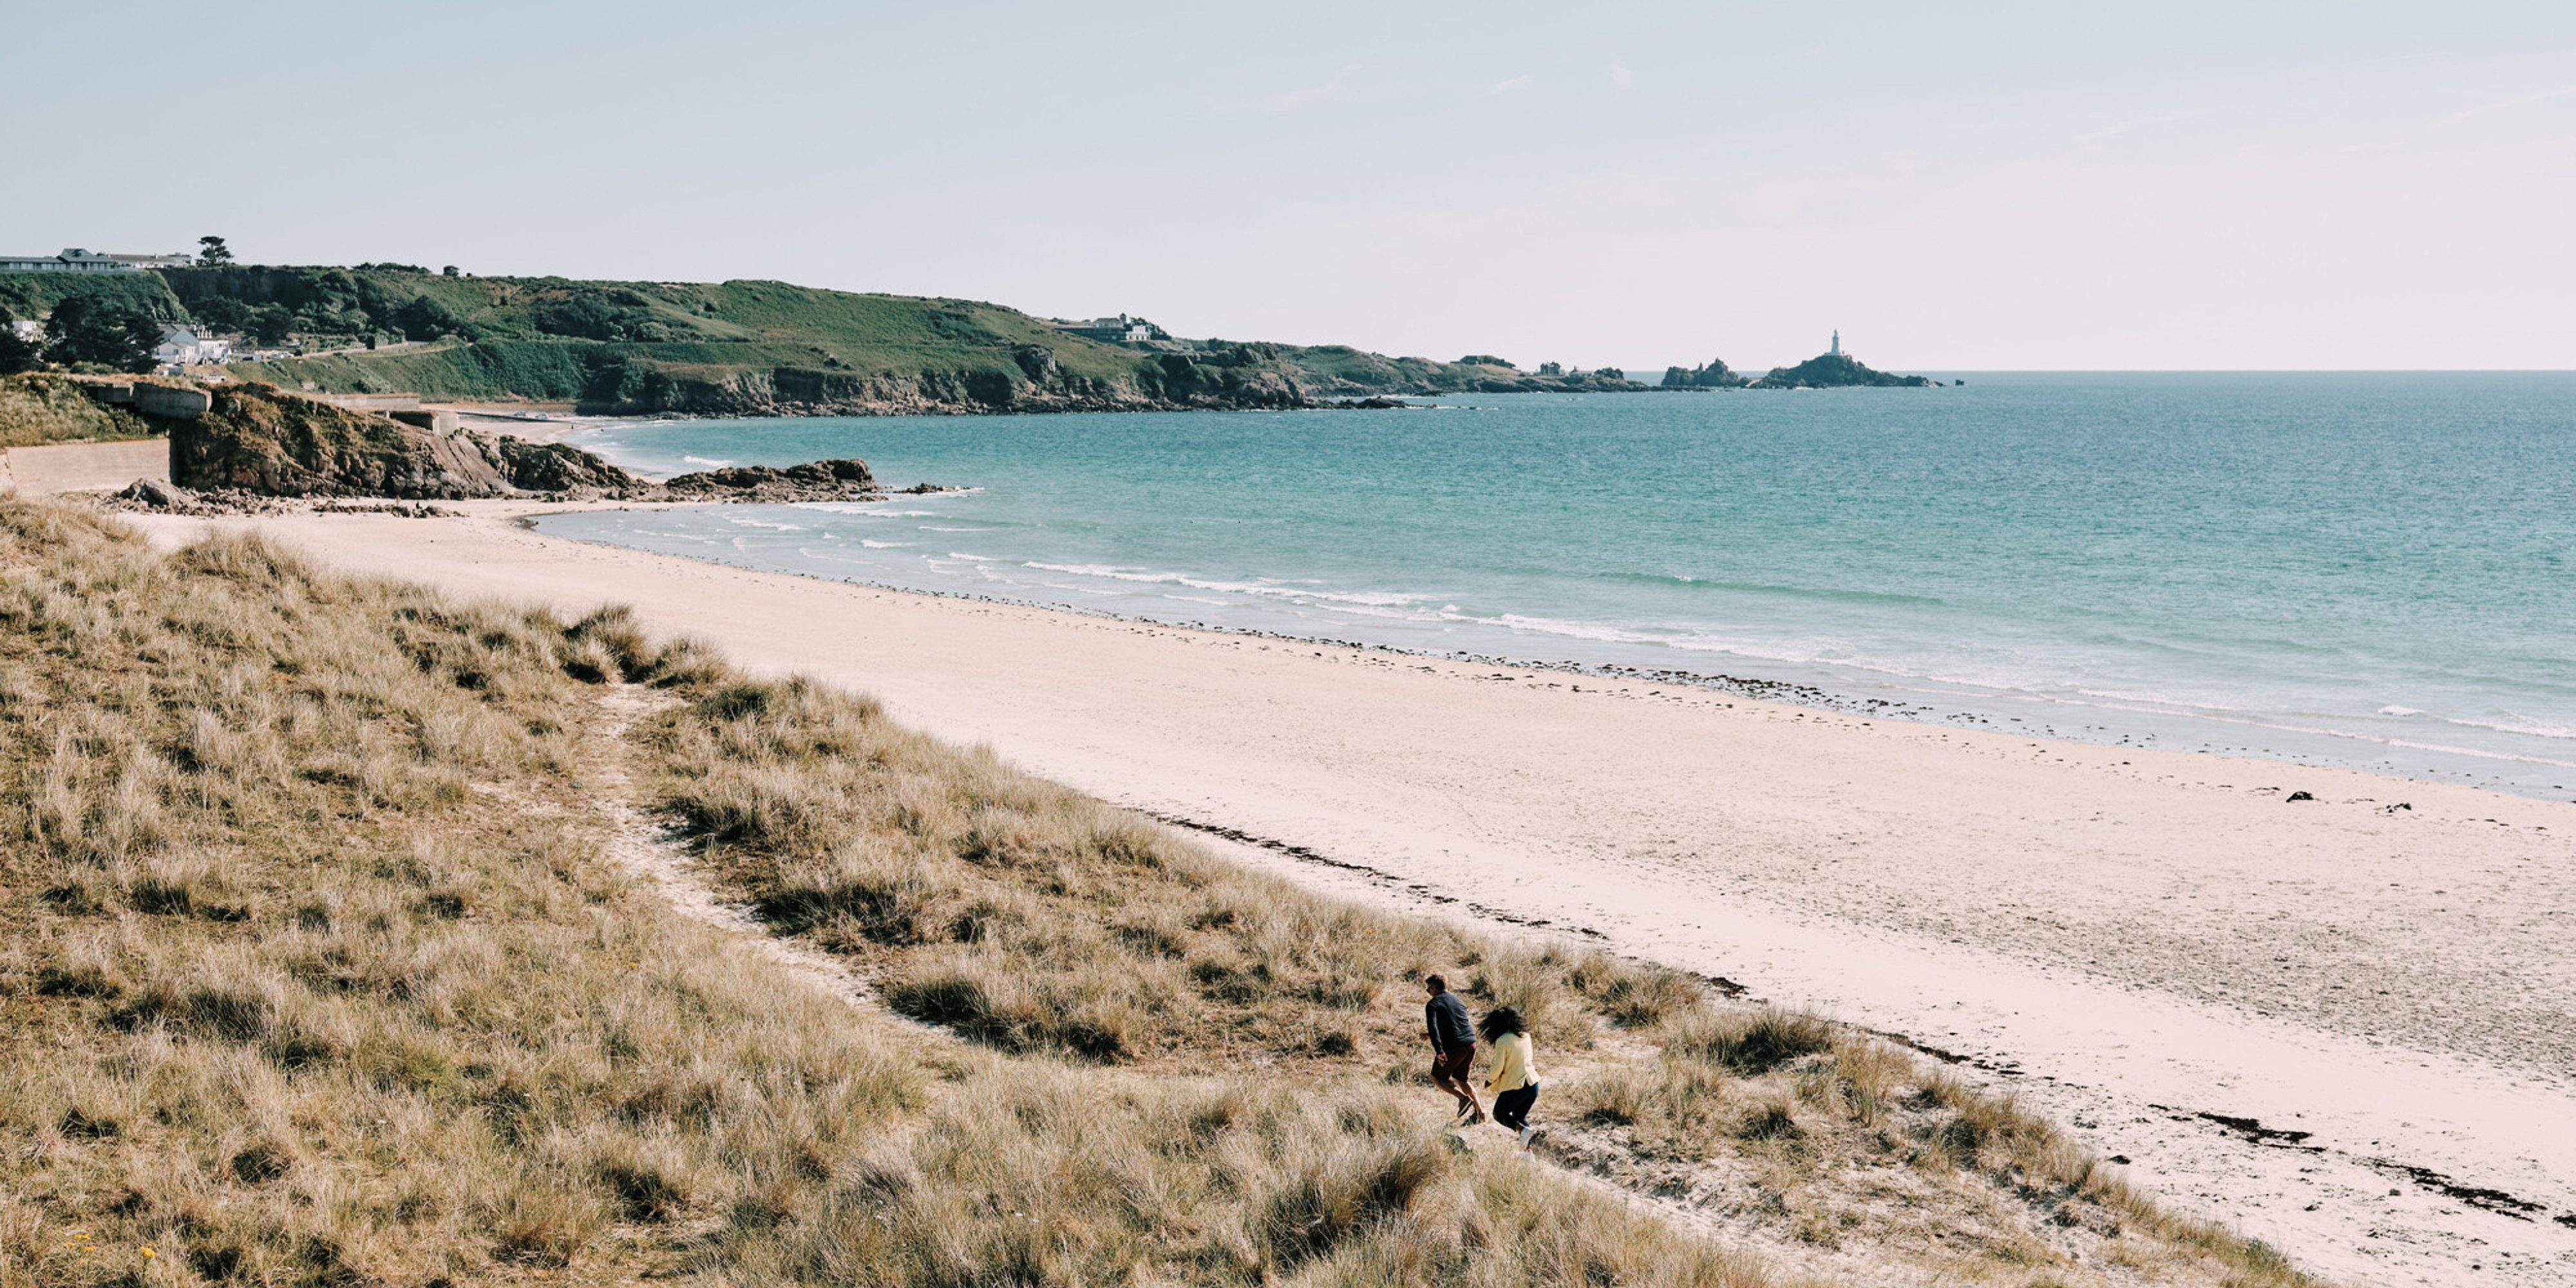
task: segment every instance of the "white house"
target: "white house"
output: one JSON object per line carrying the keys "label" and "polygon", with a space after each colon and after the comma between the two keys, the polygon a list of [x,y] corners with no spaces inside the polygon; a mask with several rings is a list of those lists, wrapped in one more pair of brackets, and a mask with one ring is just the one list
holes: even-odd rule
{"label": "white house", "polygon": [[43,322],[31,319],[13,319],[11,323],[12,330],[19,338],[34,343],[42,338]]}
{"label": "white house", "polygon": [[221,363],[229,354],[229,344],[197,329],[179,325],[166,325],[154,355],[157,364],[182,366],[203,363]]}

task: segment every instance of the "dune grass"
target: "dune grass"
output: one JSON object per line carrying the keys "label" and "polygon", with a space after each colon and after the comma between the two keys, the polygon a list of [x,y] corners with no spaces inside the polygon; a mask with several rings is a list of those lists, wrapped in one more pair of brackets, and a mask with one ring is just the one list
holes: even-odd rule
{"label": "dune grass", "polygon": [[[652,789],[670,822],[771,925],[844,955],[899,1012],[1002,1052],[1185,1075],[1257,1068],[1267,1079],[1311,1087],[1424,1086],[1419,982],[1436,971],[1479,1006],[1513,1004],[1531,1019],[1547,1061],[1590,1070],[1541,1109],[1573,1114],[1589,1138],[1566,1142],[1565,1161],[1640,1175],[1648,1191],[1710,1186],[1777,1206],[1782,1237],[1807,1244],[1866,1246],[1906,1223],[1843,1217],[1885,1188],[1868,1174],[1903,1173],[1914,1226],[1973,1224],[1980,1232],[1969,1259],[1923,1244],[1915,1267],[1938,1278],[2047,1268],[2065,1283],[2116,1282],[2122,1272],[2175,1281],[2285,1286],[2306,1281],[2266,1247],[2158,1209],[2047,1122],[1884,1040],[1804,1014],[1728,1002],[1688,976],[1596,952],[1522,943],[1444,923],[1372,912],[1227,863],[1167,829],[1011,768],[985,750],[957,750],[886,720],[872,700],[794,679],[708,681],[637,734],[662,768]],[[2114,1271],[2073,1264],[2079,1245]],[[1437,1093],[1409,1091],[1417,1106],[1443,1104]]]}
{"label": "dune grass", "polygon": [[[1781,1248],[1884,1249],[1853,1282],[2304,1283],[2256,1244],[2158,1215],[2039,1122],[1874,1040],[1805,1017],[1737,1008],[1658,968],[1354,908],[1232,866],[1149,822],[891,724],[871,702],[804,681],[745,679],[703,647],[649,640],[613,610],[578,620],[321,574],[256,539],[217,539],[166,557],[76,504],[0,502],[0,1036],[0,1285],[619,1283],[647,1276],[727,1284],[1245,1283],[1773,1285],[1810,1273]],[[1429,969],[1536,1018],[1553,1081],[1540,1106],[1608,1182],[1494,1147],[1455,1152],[1418,1070],[1419,975]],[[628,773],[723,884],[784,932],[839,953],[909,1022],[813,991],[734,936],[683,918],[613,859],[601,784]],[[1785,1203],[1772,1232],[1717,1242],[1615,1188],[1637,1166],[1733,1169]],[[1972,1261],[1826,1203],[1859,1173],[1913,1182],[1918,1224],[1974,1225],[1990,1254]],[[2119,1225],[2075,1266],[2049,1231]],[[624,736],[605,714],[609,692],[660,703]]]}

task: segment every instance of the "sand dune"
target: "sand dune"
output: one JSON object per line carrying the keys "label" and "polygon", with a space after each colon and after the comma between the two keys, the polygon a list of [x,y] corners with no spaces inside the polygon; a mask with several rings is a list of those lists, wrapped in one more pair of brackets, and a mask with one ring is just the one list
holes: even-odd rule
{"label": "sand dune", "polygon": [[[2266,762],[2051,742],[1750,702],[1681,689],[1168,628],[807,580],[543,538],[512,523],[509,504],[470,504],[470,520],[310,515],[214,522],[257,525],[345,568],[404,576],[473,595],[632,605],[652,628],[705,635],[751,667],[804,671],[877,692],[898,717],[950,738],[988,741],[1025,766],[1119,802],[1257,839],[1237,851],[1315,884],[1585,936],[1908,1037],[2011,1083],[2174,1201],[2227,1219],[2354,1283],[2576,1282],[2576,809],[2470,789]],[[157,539],[181,541],[210,521],[150,518]]]}

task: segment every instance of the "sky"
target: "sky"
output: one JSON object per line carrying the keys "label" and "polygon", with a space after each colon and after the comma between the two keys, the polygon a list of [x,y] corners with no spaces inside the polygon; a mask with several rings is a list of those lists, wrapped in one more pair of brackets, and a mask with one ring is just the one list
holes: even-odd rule
{"label": "sky", "polygon": [[772,277],[820,287],[988,299],[1049,316],[1142,315],[1183,336],[1351,344],[1393,354],[1653,368],[1719,359],[1754,370],[1820,353],[1833,329],[1862,360],[1896,370],[2571,368],[2576,347],[2576,4],[1767,4],[799,4],[795,3],[69,4],[0,0],[9,43],[8,158],[0,163],[0,252],[176,250],[220,233],[245,262],[457,264],[467,272],[682,281]]}

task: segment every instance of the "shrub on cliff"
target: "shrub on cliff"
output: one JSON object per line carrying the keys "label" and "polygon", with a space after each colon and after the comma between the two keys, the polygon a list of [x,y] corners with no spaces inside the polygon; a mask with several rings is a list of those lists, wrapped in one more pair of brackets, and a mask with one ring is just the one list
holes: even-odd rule
{"label": "shrub on cliff", "polygon": [[0,307],[0,377],[36,370],[43,364],[40,347],[32,340],[20,334],[14,325],[17,319],[6,307]]}
{"label": "shrub on cliff", "polygon": [[161,334],[161,322],[142,307],[77,296],[60,302],[46,323],[46,355],[50,361],[69,366],[92,364],[115,372],[140,373],[151,370]]}

